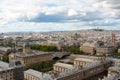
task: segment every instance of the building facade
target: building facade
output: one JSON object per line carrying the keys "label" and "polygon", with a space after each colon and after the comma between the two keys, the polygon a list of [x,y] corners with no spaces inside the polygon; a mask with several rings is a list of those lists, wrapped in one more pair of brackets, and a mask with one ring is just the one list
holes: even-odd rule
{"label": "building facade", "polygon": [[51,53],[37,52],[39,53],[35,52],[37,53],[29,54],[21,54],[23,53],[11,54],[9,56],[9,60],[13,60],[16,59],[20,61],[24,66],[25,64],[25,67],[31,66],[32,64],[36,64],[40,62],[45,61],[52,60],[52,56],[53,57]]}
{"label": "building facade", "polygon": [[61,62],[54,64],[53,68],[54,72],[65,72],[70,70],[74,68],[73,65],[68,64],[64,63],[59,63]]}
{"label": "building facade", "polygon": [[97,62],[92,59],[79,58],[75,58],[77,59],[74,59],[74,66],[78,68],[81,68],[85,66],[91,64],[89,63]]}
{"label": "building facade", "polygon": [[86,42],[86,43],[83,44],[80,48],[80,50],[87,54],[94,54],[95,52],[95,44]]}
{"label": "building facade", "polygon": [[24,44],[23,48],[24,46],[23,51],[24,52],[21,52],[9,54],[9,61],[12,60],[18,60],[24,65],[26,66],[24,67],[27,67],[33,64],[36,64],[42,61],[52,60],[52,54],[47,52],[33,51],[30,49],[29,43],[25,43],[27,44]]}
{"label": "building facade", "polygon": [[113,55],[115,52],[115,48],[111,46],[104,46],[102,47],[98,47],[96,50],[97,55],[106,56]]}
{"label": "building facade", "polygon": [[0,61],[0,80],[24,80],[24,74],[23,65],[21,65],[19,61],[10,61],[10,63],[5,63],[7,62]]}
{"label": "building facade", "polygon": [[24,80],[55,80],[53,79],[52,78],[49,74],[44,73],[31,69],[24,71]]}

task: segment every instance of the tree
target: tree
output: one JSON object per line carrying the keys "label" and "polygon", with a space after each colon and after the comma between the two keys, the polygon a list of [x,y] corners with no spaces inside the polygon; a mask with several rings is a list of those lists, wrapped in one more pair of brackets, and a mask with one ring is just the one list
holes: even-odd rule
{"label": "tree", "polygon": [[15,43],[12,43],[11,42],[7,43],[8,48],[9,47],[11,47],[15,46]]}
{"label": "tree", "polygon": [[9,58],[8,55],[4,55],[2,61],[9,62]]}
{"label": "tree", "polygon": [[57,61],[44,61],[40,62],[40,63],[29,66],[28,69],[30,68],[35,70],[44,72],[52,70],[53,66],[53,64]]}
{"label": "tree", "polygon": [[120,52],[119,52],[115,54],[118,56],[116,57],[120,57]]}
{"label": "tree", "polygon": [[92,54],[92,55],[96,55],[96,51],[95,50]]}
{"label": "tree", "polygon": [[31,47],[31,49],[43,51],[47,52],[48,51],[58,51],[57,47],[55,46],[47,46],[43,45],[45,46],[34,44],[33,44],[29,47]]}
{"label": "tree", "polygon": [[64,48],[64,52],[65,51],[77,54],[83,54],[83,52],[78,48],[80,47],[69,46],[71,47]]}

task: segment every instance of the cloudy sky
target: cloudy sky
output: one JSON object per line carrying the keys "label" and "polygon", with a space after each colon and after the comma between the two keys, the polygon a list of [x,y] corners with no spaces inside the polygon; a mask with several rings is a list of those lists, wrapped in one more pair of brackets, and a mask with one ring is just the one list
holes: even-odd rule
{"label": "cloudy sky", "polygon": [[89,29],[93,28],[98,27],[105,29],[111,29],[109,30],[119,29],[120,31],[120,0],[0,0],[0,32],[8,32],[27,31],[34,31],[38,32],[45,31],[61,31],[72,30],[85,29]]}

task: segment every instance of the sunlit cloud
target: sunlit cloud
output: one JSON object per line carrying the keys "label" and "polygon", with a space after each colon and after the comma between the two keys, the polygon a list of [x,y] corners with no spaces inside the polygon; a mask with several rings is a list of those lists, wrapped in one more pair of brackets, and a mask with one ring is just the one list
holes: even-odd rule
{"label": "sunlit cloud", "polygon": [[[20,31],[32,31],[30,30],[37,31],[42,31],[40,30],[35,30],[39,28],[40,29],[42,28],[43,31],[62,30],[62,29],[69,30],[74,30],[86,28],[93,28],[97,26],[100,26],[101,28],[105,28],[105,29],[109,27],[109,28],[119,27],[120,23],[119,24],[120,18],[120,1],[118,0],[68,0],[70,1],[62,0],[0,0],[0,31],[4,32],[6,31],[3,31],[7,28],[10,28],[6,32],[17,31],[18,31],[18,27]],[[61,25],[65,27],[62,27],[56,28],[56,24],[61,26]],[[52,23],[50,28],[46,25],[50,23]],[[41,24],[44,24],[44,26],[41,26]],[[79,26],[76,26],[78,25],[79,23]],[[71,25],[66,25],[69,24]],[[34,26],[33,24],[34,22]],[[11,25],[12,23],[12,27]],[[77,25],[75,25],[76,23]],[[106,27],[107,25],[108,27]],[[26,28],[27,26],[27,30]],[[5,28],[2,28],[3,27]]]}

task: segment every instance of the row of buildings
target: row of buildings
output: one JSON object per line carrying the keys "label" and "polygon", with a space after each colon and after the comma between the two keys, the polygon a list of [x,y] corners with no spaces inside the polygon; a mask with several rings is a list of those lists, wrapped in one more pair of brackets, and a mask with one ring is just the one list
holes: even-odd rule
{"label": "row of buildings", "polygon": [[118,51],[118,43],[116,42],[116,38],[114,33],[112,33],[111,40],[109,43],[109,45],[105,45],[105,43],[101,41],[97,41],[96,43],[96,41],[92,42],[86,42],[81,45],[80,50],[81,50],[85,53],[92,55],[95,54],[101,56],[112,56],[116,54],[117,52],[115,51]]}
{"label": "row of buildings", "polygon": [[14,60],[18,60],[26,67],[28,67],[34,64],[35,64],[39,63],[43,61],[47,61],[54,60],[54,58],[61,58],[70,54],[69,52],[45,52],[32,50],[31,51],[29,43],[26,43],[24,46],[23,51],[22,52],[18,52],[9,54],[9,61]]}
{"label": "row of buildings", "polygon": [[[111,75],[113,77],[113,80],[115,80],[114,78],[119,79],[120,72],[119,71],[120,60],[118,59],[101,57],[97,57],[98,55],[107,56],[115,55],[116,52],[115,52],[118,48],[119,47],[120,37],[119,33],[117,33],[117,37],[113,32],[111,36],[111,32],[101,31],[88,30],[84,31],[85,30],[81,31],[75,32],[54,33],[34,34],[22,34],[21,38],[20,36],[19,38],[18,35],[10,35],[10,37],[4,37],[6,38],[0,40],[0,43],[4,43],[4,45],[9,42],[15,43],[15,45],[20,46],[26,43],[23,47],[23,51],[12,53],[9,54],[9,63],[1,62],[0,69],[1,67],[1,73],[0,75],[2,80],[80,80],[88,78],[103,71],[108,69],[108,76],[105,76],[102,80],[109,79]],[[89,56],[85,55],[77,55],[71,54],[71,55],[67,52],[47,52],[35,51],[30,49],[30,45],[25,41],[29,40],[30,44],[48,45],[57,46],[60,51],[63,47],[74,46],[80,47],[80,51],[81,50],[85,53],[90,54]],[[37,71],[30,69],[25,71],[23,70],[23,66],[25,67],[29,67],[30,65],[34,65],[42,61],[45,61],[52,60],[56,57],[61,58],[66,55],[70,55],[70,59],[64,60],[62,60],[54,64],[53,69],[54,70],[45,73]],[[90,56],[92,53],[92,55],[95,54],[96,52],[96,56]],[[118,52],[120,52],[119,49]],[[117,68],[117,69],[114,68],[118,67]],[[110,67],[112,66],[113,68]]]}
{"label": "row of buildings", "polygon": [[[45,73],[30,69],[24,71],[24,67],[22,63],[21,65],[21,61],[16,60],[12,60],[8,63],[1,61],[0,62],[0,78],[3,80],[78,80],[82,80],[90,77],[100,73],[103,71],[108,69],[108,76],[106,76],[102,79],[99,80],[105,80],[111,78],[111,80],[115,80],[119,79],[120,73],[119,67],[120,65],[120,60],[118,59],[106,57],[100,57],[85,55],[79,55],[71,54],[68,59],[61,60],[57,62],[53,65],[53,70],[51,71],[45,72]],[[31,60],[29,58],[29,62],[30,62],[34,65]],[[113,77],[113,79],[109,76],[112,75]]]}
{"label": "row of buildings", "polygon": [[[54,64],[53,69],[53,71],[51,71],[44,73],[30,69],[25,71],[24,74],[25,80],[82,80],[90,77],[100,73],[105,70],[108,70],[108,76],[104,76],[104,78],[104,79],[103,78],[102,78],[98,80],[118,80],[120,75],[120,70],[118,69],[120,64],[120,60],[112,58],[111,60],[111,58],[97,57],[93,56],[77,55],[71,55],[71,58],[73,64],[72,64],[68,62],[72,62],[69,60],[62,60],[62,62],[60,61]],[[110,78],[110,76],[111,75],[115,78]],[[107,78],[109,79],[105,79],[105,78]]]}
{"label": "row of buildings", "polygon": [[97,30],[98,31],[94,30],[81,30],[81,31],[65,32],[59,32],[43,33],[29,33],[13,34],[5,34],[1,36],[3,37],[0,37],[0,44],[4,43],[5,44],[10,43],[8,42],[14,43],[19,46],[23,45],[28,39],[31,45],[32,44],[47,45],[57,46],[56,47],[60,50],[65,47],[72,46],[78,46],[76,47],[82,46],[83,43],[88,42],[98,42],[98,41],[102,42],[106,45],[109,45],[109,42],[113,43],[111,44],[115,44],[119,42],[120,42],[120,37],[119,32],[106,31],[106,30],[101,31]]}

